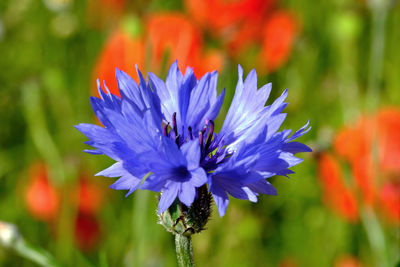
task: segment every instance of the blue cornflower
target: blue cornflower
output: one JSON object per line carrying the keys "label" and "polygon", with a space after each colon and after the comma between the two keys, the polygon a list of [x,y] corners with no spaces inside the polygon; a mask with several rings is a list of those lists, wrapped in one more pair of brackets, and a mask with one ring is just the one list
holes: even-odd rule
{"label": "blue cornflower", "polygon": [[266,179],[277,174],[286,176],[292,172],[289,168],[301,162],[295,153],[312,151],[309,147],[293,140],[309,131],[308,123],[290,137],[291,130],[278,131],[286,116],[282,111],[288,105],[284,101],[287,96],[287,90],[269,106],[264,106],[271,90],[271,83],[258,89],[256,71],[252,70],[243,82],[243,69],[239,65],[239,78],[234,96],[221,130],[217,135],[214,131],[214,122],[223,103],[224,91],[218,96],[216,87],[218,74],[214,72],[206,74],[198,80],[190,67],[183,76],[174,62],[170,68],[165,82],[150,72],[147,83],[138,69],[139,85],[125,73],[117,69],[116,76],[121,97],[111,94],[105,85],[106,94],[98,83],[100,98],[91,97],[91,102],[94,112],[104,127],[90,124],[80,124],[75,127],[91,140],[85,142],[96,150],[84,150],[92,154],[104,154],[114,159],[117,163],[97,174],[110,177],[121,177],[109,187],[119,190],[129,190],[127,196],[138,188],[161,192],[159,214],[169,208],[177,198],[189,208],[197,196],[198,188],[207,185],[216,203],[220,216],[224,216],[229,200],[229,196],[256,202],[259,193],[275,195],[277,191]]}

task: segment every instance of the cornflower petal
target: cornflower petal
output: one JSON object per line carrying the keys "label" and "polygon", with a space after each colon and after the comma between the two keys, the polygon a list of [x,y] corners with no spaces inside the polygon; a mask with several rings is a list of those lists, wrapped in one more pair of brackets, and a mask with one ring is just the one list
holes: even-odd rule
{"label": "cornflower petal", "polygon": [[169,208],[174,201],[176,197],[179,190],[179,185],[175,183],[172,183],[165,188],[161,194],[161,195],[158,207],[158,212],[161,213],[162,213]]}

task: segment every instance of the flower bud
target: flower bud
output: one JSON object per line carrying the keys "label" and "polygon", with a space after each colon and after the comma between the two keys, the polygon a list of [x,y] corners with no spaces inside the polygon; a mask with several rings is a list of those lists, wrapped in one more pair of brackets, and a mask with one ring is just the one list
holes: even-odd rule
{"label": "flower bud", "polygon": [[204,228],[211,214],[211,195],[208,191],[206,186],[203,186],[197,189],[197,196],[195,200],[192,205],[188,207],[182,203],[177,199],[174,202],[167,210],[159,215],[160,222],[159,223],[165,227],[167,231],[177,234],[188,236],[200,232],[206,228]]}
{"label": "flower bud", "polygon": [[20,236],[17,228],[15,225],[7,223],[0,221],[0,244],[5,247],[11,247],[13,243],[17,242],[16,241]]}

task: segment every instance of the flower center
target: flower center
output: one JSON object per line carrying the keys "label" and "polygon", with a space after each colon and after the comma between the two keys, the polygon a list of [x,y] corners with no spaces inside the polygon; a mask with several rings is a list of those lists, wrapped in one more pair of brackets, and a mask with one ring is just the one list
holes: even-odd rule
{"label": "flower center", "polygon": [[220,162],[225,158],[224,153],[225,149],[220,144],[214,137],[214,130],[215,126],[213,120],[206,119],[205,123],[201,131],[196,134],[191,126],[187,126],[187,132],[185,126],[182,126],[182,131],[178,133],[177,120],[177,114],[175,111],[172,116],[172,122],[163,122],[163,134],[168,137],[174,140],[178,147],[180,148],[186,141],[191,140],[198,138],[201,152],[200,166],[204,168],[207,171],[211,171],[215,169]]}
{"label": "flower center", "polygon": [[185,166],[180,166],[176,168],[175,167],[174,172],[176,180],[181,181],[181,182],[186,180],[190,178],[191,176],[190,172],[189,172]]}

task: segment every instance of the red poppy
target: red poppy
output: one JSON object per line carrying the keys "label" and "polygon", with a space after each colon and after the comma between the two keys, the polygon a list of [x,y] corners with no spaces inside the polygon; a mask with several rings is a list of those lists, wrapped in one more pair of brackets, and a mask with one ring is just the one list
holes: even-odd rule
{"label": "red poppy", "polygon": [[337,135],[334,142],[334,147],[337,153],[341,156],[348,161],[352,163],[357,161],[361,156],[370,154],[371,149],[371,145],[374,139],[376,124],[375,126],[374,120],[368,117],[361,117],[352,127],[348,126],[341,130]]}
{"label": "red poppy", "polygon": [[357,258],[353,256],[349,255],[342,255],[336,259],[334,263],[334,267],[362,267],[363,265],[361,261]]}
{"label": "red poppy", "polygon": [[51,221],[56,218],[59,212],[60,206],[60,197],[57,191],[48,178],[48,172],[47,168],[44,164],[38,163],[31,166],[29,172],[29,179],[26,187],[25,196],[25,204],[29,212],[32,216],[38,220],[45,221]]}
{"label": "red poppy", "polygon": [[380,194],[380,203],[383,210],[383,212],[388,220],[393,223],[400,222],[400,181],[397,181],[397,183],[393,182],[385,183],[382,187]]}
{"label": "red poppy", "polygon": [[77,206],[79,211],[83,213],[94,214],[98,213],[103,203],[104,197],[104,191],[100,188],[102,188],[99,184],[83,175],[81,175],[79,183],[74,190],[72,196],[73,203]]}
{"label": "red poppy", "polygon": [[186,0],[185,3],[190,14],[197,23],[202,27],[209,30],[212,35],[222,41],[222,44],[227,47],[231,56],[237,59],[239,58],[248,57],[249,48],[259,48],[260,54],[257,58],[260,71],[269,72],[274,71],[281,67],[288,60],[296,35],[300,28],[297,20],[294,15],[287,11],[273,11],[275,0],[250,0],[228,1],[219,0],[215,1],[209,0]]}
{"label": "red poppy", "polygon": [[299,30],[298,23],[294,16],[290,12],[284,11],[280,11],[278,12],[274,12],[267,20],[264,25],[263,31],[261,66],[265,68],[268,72],[277,70],[285,63],[286,63],[290,55],[296,35]]}
{"label": "red poppy", "polygon": [[221,52],[217,50],[213,49],[215,50],[209,50],[204,52],[201,57],[200,62],[197,62],[196,66],[195,64],[194,66],[194,71],[198,78],[199,77],[203,76],[206,72],[209,72],[215,70],[220,70],[223,68],[224,62],[224,58]]}
{"label": "red poppy", "polygon": [[84,251],[89,251],[94,249],[98,243],[100,239],[101,233],[100,224],[98,220],[95,215],[81,212],[79,212],[76,219],[75,224],[75,240],[79,248]]}
{"label": "red poppy", "polygon": [[222,42],[228,49],[229,54],[236,58],[243,54],[248,47],[261,41],[262,35],[261,35],[264,18],[268,16],[268,13],[275,0],[249,0],[229,1],[219,0],[215,1],[211,0],[186,0],[185,3],[188,10],[193,19],[204,29],[208,29],[211,34]]}
{"label": "red poppy", "polygon": [[208,54],[204,52],[204,46],[201,32],[195,26],[191,21],[181,14],[177,13],[168,13],[164,14],[153,14],[147,18],[147,22],[146,29],[148,44],[146,48],[150,48],[150,51],[146,51],[149,55],[151,59],[148,65],[151,71],[158,73],[162,72],[162,65],[168,66],[177,59],[179,68],[184,71],[187,66],[193,67],[195,74],[199,77],[208,71],[221,68],[222,62],[222,57],[219,53],[215,52]]}
{"label": "red poppy", "polygon": [[379,146],[378,147],[378,151],[380,168],[385,171],[400,174],[400,110],[395,108],[387,108],[378,113],[377,118],[377,137]]}
{"label": "red poppy", "polygon": [[267,10],[272,6],[275,1],[273,0],[241,0],[237,1],[213,0],[186,0],[185,4],[189,12],[195,21],[204,28],[210,29],[210,32],[218,35],[219,36],[224,36],[229,38],[229,35],[234,34],[240,28],[244,22],[251,20],[257,21],[264,16]]}
{"label": "red poppy", "polygon": [[361,194],[364,205],[370,206],[374,204],[376,196],[376,192],[377,184],[376,177],[377,173],[376,173],[372,158],[370,155],[360,155],[359,159],[355,161],[351,164],[353,178],[357,185]]}
{"label": "red poppy", "polygon": [[[360,205],[378,208],[379,211],[384,213],[385,217],[392,222],[400,222],[400,201],[398,197],[400,194],[400,168],[398,162],[400,162],[400,111],[395,108],[385,108],[375,115],[362,117],[353,127],[347,127],[338,134],[335,140],[334,145],[336,153],[344,159],[350,166],[354,183],[354,189],[359,192],[359,201]],[[337,191],[333,195],[340,195],[342,191]]]}
{"label": "red poppy", "polygon": [[223,35],[222,37],[228,48],[230,55],[236,59],[248,56],[248,50],[256,46],[262,42],[262,26],[264,22],[265,17],[256,17],[252,19],[247,19],[242,22],[240,26],[236,27],[234,31],[231,31],[229,35],[227,34]]}
{"label": "red poppy", "polygon": [[344,184],[343,175],[339,164],[337,160],[332,156],[328,154],[322,154],[318,161],[318,170],[319,176],[323,190],[324,201],[333,209],[348,220],[353,222],[358,220],[358,206],[356,200],[352,191],[349,187]]}
{"label": "red poppy", "polygon": [[188,63],[193,64],[198,60],[202,46],[202,37],[200,33],[186,18],[179,14],[154,14],[147,19],[147,31],[149,43],[151,47],[151,58],[152,58],[150,66],[158,73],[161,71],[161,64],[166,53],[169,53],[168,61],[164,63],[168,66],[177,58],[180,69],[184,70]]}
{"label": "red poppy", "polygon": [[[103,88],[103,80],[112,93],[120,96],[115,75],[115,69],[118,68],[128,74],[138,82],[138,78],[136,73],[135,64],[137,64],[139,68],[142,68],[144,57],[144,46],[141,37],[136,37],[129,34],[120,29],[119,29],[112,33],[102,50],[94,68],[92,81],[96,81],[97,77],[100,80]],[[98,96],[97,86],[93,85],[93,94]]]}
{"label": "red poppy", "polygon": [[[211,70],[217,70],[221,68],[223,64],[223,56],[216,50],[205,51],[202,36],[198,29],[184,15],[177,13],[167,13],[165,14],[153,14],[147,18],[145,36],[133,36],[120,29],[115,31],[106,42],[94,67],[92,80],[95,81],[98,77],[102,83],[104,80],[111,93],[120,96],[115,75],[115,69],[118,68],[127,73],[138,82],[135,66],[137,64],[141,71],[151,71],[157,73],[162,73],[162,65],[169,66],[173,61],[178,60],[178,65],[183,72],[187,66],[193,67],[195,74],[199,77]],[[93,82],[92,91],[92,95],[98,95],[97,88]]]}

